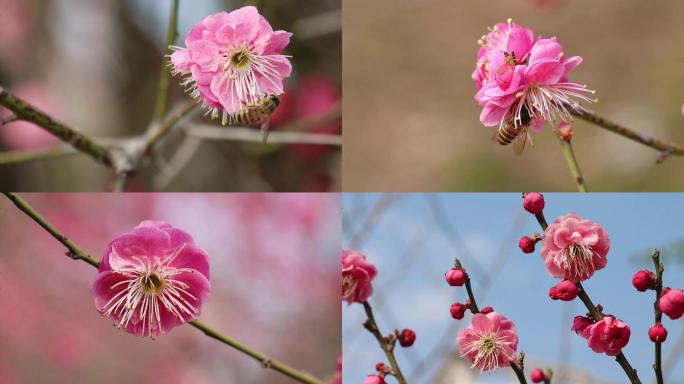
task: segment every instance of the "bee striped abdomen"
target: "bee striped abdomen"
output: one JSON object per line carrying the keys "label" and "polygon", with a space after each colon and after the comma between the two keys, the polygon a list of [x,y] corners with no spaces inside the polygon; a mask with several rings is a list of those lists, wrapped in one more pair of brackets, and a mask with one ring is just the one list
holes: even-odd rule
{"label": "bee striped abdomen", "polygon": [[496,140],[500,145],[509,145],[520,135],[521,131],[521,127],[517,127],[513,124],[506,124],[497,131]]}
{"label": "bee striped abdomen", "polygon": [[234,113],[229,116],[228,123],[231,125],[255,125],[260,124],[268,120],[275,111],[277,109],[279,101],[276,96],[270,95],[252,103],[246,104],[241,110]]}

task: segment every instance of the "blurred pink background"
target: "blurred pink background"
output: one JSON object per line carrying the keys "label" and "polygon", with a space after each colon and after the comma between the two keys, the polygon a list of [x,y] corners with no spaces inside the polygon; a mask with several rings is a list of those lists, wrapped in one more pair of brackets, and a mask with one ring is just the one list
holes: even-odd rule
{"label": "blurred pink background", "polygon": [[[190,233],[210,257],[212,295],[203,308],[200,319],[221,332],[234,337],[262,353],[323,378],[331,377],[340,351],[339,260],[340,239],[339,196],[331,194],[68,194],[24,194],[24,198],[73,241],[99,259],[108,241],[132,228],[144,219],[164,220]],[[92,383],[288,383],[292,381],[273,371],[262,369],[257,362],[186,325],[154,340],[133,336],[117,329],[96,311],[90,287],[96,276],[96,270],[87,264],[67,258],[62,245],[4,198],[0,202],[0,241],[4,246],[4,254],[0,261],[0,303],[3,307],[0,319],[0,383]]]}

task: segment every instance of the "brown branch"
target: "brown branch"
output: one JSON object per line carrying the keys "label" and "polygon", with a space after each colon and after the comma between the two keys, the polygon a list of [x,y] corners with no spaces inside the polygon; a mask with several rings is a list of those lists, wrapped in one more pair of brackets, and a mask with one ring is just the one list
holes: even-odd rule
{"label": "brown branch", "polygon": [[0,104],[10,110],[16,115],[17,119],[31,122],[41,127],[63,141],[71,145],[78,150],[87,154],[100,163],[110,166],[112,166],[112,161],[108,149],[102,146],[87,136],[75,129],[56,121],[46,114],[1,87],[0,88]]}
{"label": "brown branch", "polygon": [[[660,261],[660,251],[656,249],[652,252],[651,257],[655,266],[656,276],[655,286],[656,298],[654,302],[654,309],[655,325],[660,324],[662,319],[662,312],[659,306],[659,301],[662,295],[662,287],[663,289],[662,277],[664,270],[663,264]],[[655,346],[654,353],[655,354],[653,367],[656,377],[657,384],[664,384],[661,362],[661,342],[654,342]]]}
{"label": "brown branch", "polygon": [[373,314],[372,309],[369,303],[366,300],[363,304],[367,316],[367,320],[363,324],[366,329],[375,337],[388,360],[392,369],[392,373],[400,384],[405,384],[407,383],[400,369],[395,356],[394,355],[394,349],[397,339],[393,334],[387,340],[381,333]]}
{"label": "brown branch", "polygon": [[641,134],[631,129],[597,115],[596,113],[582,107],[570,107],[569,110],[574,116],[617,134],[644,145],[660,151],[661,153],[658,159],[658,163],[664,161],[667,156],[672,155],[684,156],[684,147],[674,142],[668,142],[654,138],[650,136]]}

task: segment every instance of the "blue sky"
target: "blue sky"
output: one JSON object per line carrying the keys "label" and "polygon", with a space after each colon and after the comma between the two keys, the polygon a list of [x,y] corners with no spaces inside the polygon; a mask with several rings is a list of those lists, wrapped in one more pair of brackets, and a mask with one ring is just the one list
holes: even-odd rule
{"label": "blue sky", "polygon": [[[376,292],[370,300],[382,331],[387,333],[396,328],[412,327],[418,336],[413,348],[396,350],[399,363],[411,383],[428,383],[438,367],[453,357],[457,327],[469,325],[469,316],[459,322],[450,318],[449,307],[452,301],[465,301],[465,289],[448,287],[442,274],[453,265],[453,257],[459,255],[473,280],[479,306],[490,305],[516,323],[520,338],[519,349],[526,352],[527,373],[536,366],[555,368],[560,356],[566,365],[591,374],[607,383],[625,383],[625,374],[612,358],[592,352],[583,339],[568,330],[572,317],[587,312],[579,300],[570,303],[553,301],[548,298],[548,288],[558,282],[547,274],[537,252],[525,255],[516,247],[519,236],[541,231],[534,217],[522,211],[520,193],[507,194],[399,194],[364,237],[358,249],[379,267],[379,275],[375,282]],[[571,211],[601,224],[612,238],[608,266],[584,284],[594,302],[603,304],[606,313],[613,313],[632,328],[630,343],[623,351],[645,383],[652,381],[653,345],[645,334],[653,322],[653,292],[639,293],[631,285],[631,276],[638,268],[653,268],[648,257],[651,248],[665,249],[675,241],[684,239],[684,194],[546,194],[546,216],[548,221]],[[385,360],[374,339],[361,325],[364,319],[362,306],[343,304],[343,336],[344,382],[361,383],[366,374],[373,373],[375,362]],[[343,194],[344,225],[343,246],[348,248],[381,194]],[[428,199],[439,198],[442,210],[460,236],[447,236],[436,221]],[[663,345],[664,360],[681,333],[683,320],[673,321],[666,317],[664,324],[669,331],[668,341]],[[681,263],[666,262],[665,285],[684,287]],[[499,373],[476,376],[481,383],[510,383],[508,368]],[[684,382],[684,360],[672,367],[668,382]],[[484,271],[494,275],[490,287],[479,286]],[[439,345],[444,346],[422,365],[417,364]]]}

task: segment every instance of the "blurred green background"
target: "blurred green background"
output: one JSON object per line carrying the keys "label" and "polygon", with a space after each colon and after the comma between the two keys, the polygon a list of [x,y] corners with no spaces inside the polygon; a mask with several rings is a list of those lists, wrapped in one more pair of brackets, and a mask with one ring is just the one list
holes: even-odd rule
{"label": "blurred green background", "polygon": [[[0,85],[26,99],[60,120],[95,138],[119,138],[143,133],[153,116],[156,93],[171,0],[0,0]],[[159,158],[129,184],[131,190],[208,191],[324,191],[338,190],[340,149],[328,146],[267,146],[230,141],[204,140],[193,148],[186,164],[172,177],[160,176],[160,171],[174,156],[187,137],[181,133],[174,133],[164,144]],[[285,54],[292,55],[293,75],[286,82],[286,94],[272,125],[274,130],[291,122],[319,116],[335,108],[341,96],[341,0],[320,0],[303,2],[294,0],[180,0],[179,37],[175,45],[182,45],[189,29],[206,16],[219,11],[230,11],[248,4],[255,4],[274,28],[293,32],[294,36]],[[18,165],[0,165],[0,189],[5,190],[38,191],[95,191],[110,190],[114,180],[111,170],[95,164],[88,156],[76,155]],[[26,129],[22,122],[0,127],[0,149],[4,151],[44,148],[61,144],[38,129]],[[176,78],[172,80],[170,108],[189,100]],[[341,134],[340,120],[312,130],[322,133]],[[0,116],[9,115],[0,108]]]}
{"label": "blurred green background", "polygon": [[[490,140],[494,129],[483,127],[479,121],[480,108],[474,100],[475,86],[470,76],[474,69],[479,37],[486,32],[486,27],[510,18],[544,37],[557,36],[567,55],[581,55],[585,62],[570,75],[570,81],[586,84],[597,91],[599,102],[590,107],[603,116],[646,134],[684,144],[684,118],[681,113],[684,100],[684,23],[684,2],[667,0],[642,1],[638,0],[501,0],[479,1],[421,0],[344,0],[344,34],[344,111],[347,128],[344,139],[344,191],[502,191],[525,190],[577,191],[551,128],[534,135],[534,146],[517,158],[509,148],[499,146]],[[590,191],[676,191],[684,189],[683,158],[671,157],[664,164],[656,165],[658,152],[587,123],[575,121],[573,145]]]}

